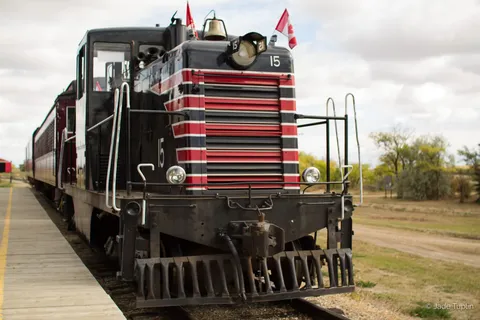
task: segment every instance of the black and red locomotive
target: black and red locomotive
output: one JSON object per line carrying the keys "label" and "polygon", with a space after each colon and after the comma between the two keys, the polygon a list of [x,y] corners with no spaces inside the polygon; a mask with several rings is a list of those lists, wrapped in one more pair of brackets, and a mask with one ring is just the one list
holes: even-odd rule
{"label": "black and red locomotive", "polygon": [[[309,116],[296,114],[293,60],[288,49],[267,43],[266,38],[253,31],[241,37],[228,35],[223,21],[213,18],[206,21],[198,39],[178,19],[172,18],[172,22],[167,28],[112,28],[87,31],[78,48],[76,82],[58,98],[74,93],[75,116],[74,133],[66,121],[54,123],[53,137],[43,138],[41,127],[35,131],[27,154],[33,153],[31,182],[50,189],[62,212],[92,245],[100,246],[119,263],[118,278],[138,283],[137,307],[149,307],[194,304],[228,304],[246,301],[267,301],[354,291],[352,261],[352,219],[353,205],[346,178],[349,168],[345,159],[343,181],[330,181],[330,165],[322,178],[317,168],[309,168],[299,175],[297,128],[313,124],[297,125],[298,119],[316,119],[328,128],[331,121],[342,120],[347,124],[347,117]],[[46,152],[52,153],[48,169],[56,179],[40,179]],[[322,250],[316,243],[316,232],[326,228],[328,235],[326,246]],[[304,194],[303,186],[324,184],[327,192]],[[342,185],[342,193],[331,192],[331,185]],[[329,130],[327,130],[327,162],[329,158]],[[323,279],[322,270],[327,271],[328,279]]]}

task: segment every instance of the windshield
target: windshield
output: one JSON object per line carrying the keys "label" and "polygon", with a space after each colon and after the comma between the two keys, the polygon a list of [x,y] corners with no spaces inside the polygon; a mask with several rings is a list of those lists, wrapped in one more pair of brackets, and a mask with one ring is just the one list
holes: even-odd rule
{"label": "windshield", "polygon": [[123,43],[115,43],[95,42],[93,50],[93,91],[112,91],[112,89],[120,86],[123,81],[128,81],[130,77],[130,69],[131,49],[129,44]]}

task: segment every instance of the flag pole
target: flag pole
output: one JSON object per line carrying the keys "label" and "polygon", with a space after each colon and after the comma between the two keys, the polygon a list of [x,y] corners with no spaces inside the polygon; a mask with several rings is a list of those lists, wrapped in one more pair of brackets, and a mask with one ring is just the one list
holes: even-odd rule
{"label": "flag pole", "polygon": [[[269,42],[269,46],[274,46],[277,41],[277,35],[274,33],[279,30],[277,30],[278,25],[278,21],[276,26],[273,31]],[[283,16],[283,12],[282,15],[280,18],[280,21]],[[287,10],[286,7],[285,10]]]}

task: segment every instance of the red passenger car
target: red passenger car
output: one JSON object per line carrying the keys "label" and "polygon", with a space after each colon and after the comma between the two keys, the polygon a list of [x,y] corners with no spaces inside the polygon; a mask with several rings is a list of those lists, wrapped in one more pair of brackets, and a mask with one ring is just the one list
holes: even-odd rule
{"label": "red passenger car", "polygon": [[26,155],[25,168],[28,177],[30,181],[35,180],[37,188],[43,187],[49,190],[54,191],[56,187],[62,189],[62,184],[66,182],[71,183],[75,183],[75,174],[74,174],[76,158],[74,140],[67,140],[75,134],[75,90],[76,86],[75,81],[72,81],[66,90],[57,96],[55,102],[40,127],[35,130],[27,146]]}

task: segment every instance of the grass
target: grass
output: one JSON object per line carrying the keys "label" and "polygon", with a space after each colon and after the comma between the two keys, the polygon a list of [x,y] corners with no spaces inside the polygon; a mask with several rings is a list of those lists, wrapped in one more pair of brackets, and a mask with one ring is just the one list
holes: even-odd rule
{"label": "grass", "polygon": [[385,199],[380,195],[376,197],[366,197],[364,206],[357,208],[354,214],[356,224],[357,223],[373,226],[394,228],[464,238],[469,239],[480,240],[480,205],[472,203],[459,204],[458,200],[430,201],[417,202],[394,199]]}
{"label": "grass", "polygon": [[[385,305],[392,310],[397,310],[406,315],[429,319],[451,319],[468,320],[479,319],[480,297],[480,283],[478,279],[479,269],[467,265],[443,262],[414,255],[360,241],[354,239],[353,248],[353,255],[355,282],[357,287],[355,295],[350,297],[357,301],[364,300],[373,304]],[[466,310],[434,308],[438,305],[455,304],[470,304],[474,307]],[[326,233],[320,232],[317,242],[322,246],[326,240]]]}
{"label": "grass", "polygon": [[3,180],[0,176],[0,188],[8,188],[12,185],[9,182],[9,180]]}
{"label": "grass", "polygon": [[451,319],[451,314],[449,310],[447,309],[438,308],[434,307],[434,304],[421,301],[422,302],[417,302],[418,306],[411,310],[410,314],[411,316],[415,316],[420,318],[433,319]]}
{"label": "grass", "polygon": [[[386,248],[382,248],[358,241],[354,245],[354,269],[356,269],[356,281],[360,288],[365,288],[365,284],[375,283],[374,288],[367,285],[368,291],[360,289],[362,293],[375,300],[379,300],[390,305],[395,309],[399,309],[406,314],[415,313],[423,317],[435,317],[441,319],[445,319],[446,314],[452,314],[457,319],[474,319],[479,310],[448,310],[448,312],[433,308],[428,309],[425,305],[418,305],[417,301],[431,300],[430,306],[437,304],[467,303],[480,307],[480,281],[478,281],[478,269],[460,264],[440,262]],[[357,256],[356,252],[362,254]]]}
{"label": "grass", "polygon": [[365,281],[359,280],[361,281],[356,282],[356,286],[364,288],[372,288],[376,286],[376,283],[369,281]]}

